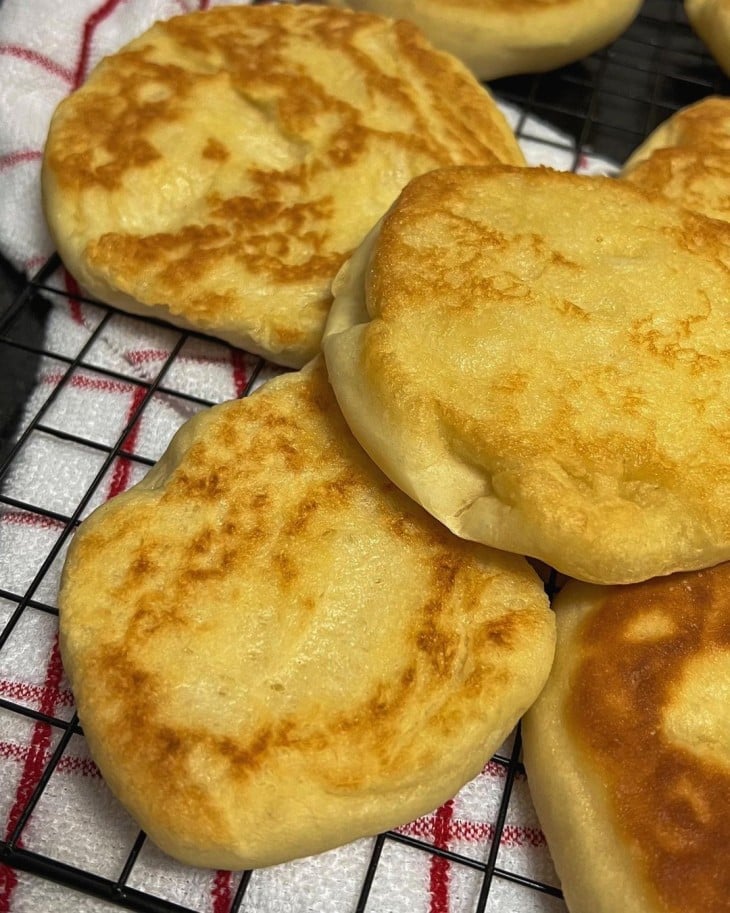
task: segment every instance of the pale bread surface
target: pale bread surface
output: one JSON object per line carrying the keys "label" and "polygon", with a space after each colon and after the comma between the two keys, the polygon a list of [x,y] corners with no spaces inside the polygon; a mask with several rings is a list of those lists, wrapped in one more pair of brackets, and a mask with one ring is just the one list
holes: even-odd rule
{"label": "pale bread surface", "polygon": [[529,788],[571,913],[703,913],[729,909],[730,877],[727,855],[730,836],[730,566],[724,564],[708,570],[675,575],[625,587],[600,587],[570,582],[554,601],[558,633],[556,658],[548,683],[522,722],[523,750]]}
{"label": "pale bread surface", "polygon": [[139,485],[98,509],[79,527],[68,553],[60,596],[61,651],[90,749],[110,787],[159,847],[185,863],[233,869],[263,866],[314,853],[408,821],[437,807],[477,774],[539,692],[549,672],[554,648],[554,620],[540,579],[524,559],[460,541],[418,507],[381,474],[349,434],[319,358],[301,371],[269,382],[247,399],[218,406],[191,419],[178,433],[164,456]]}
{"label": "pale bread surface", "polygon": [[598,583],[622,583],[718,563],[730,556],[730,467],[726,456],[730,432],[730,227],[647,195],[624,182],[539,169],[447,168],[414,180],[339,275],[323,347],[336,396],[355,435],[388,476],[458,535],[539,559],[567,575]]}
{"label": "pale bread surface", "polygon": [[692,27],[698,36],[705,44],[717,63],[726,74],[730,76],[730,2],[726,0],[685,0],[684,6],[687,17]]}
{"label": "pale bread surface", "polygon": [[650,192],[657,193],[686,207],[713,218],[730,220],[730,99],[719,96],[710,96],[677,112],[657,127],[632,154],[621,171],[621,177]]}
{"label": "pale bread surface", "polygon": [[50,126],[43,163],[43,196],[47,222],[66,267],[93,296],[134,313],[155,315],[182,327],[197,329],[289,366],[300,366],[316,354],[330,301],[330,282],[340,264],[413,175],[447,163],[524,162],[512,131],[492,98],[459,61],[432,48],[414,26],[374,16],[311,6],[284,5],[221,7],[161,22],[96,67],[84,85],[60,104]]}
{"label": "pale bread surface", "polygon": [[641,0],[327,0],[332,6],[349,7],[415,22],[436,46],[461,59],[479,79],[489,80],[520,73],[543,72],[580,59],[609,44],[627,29],[639,11]]}

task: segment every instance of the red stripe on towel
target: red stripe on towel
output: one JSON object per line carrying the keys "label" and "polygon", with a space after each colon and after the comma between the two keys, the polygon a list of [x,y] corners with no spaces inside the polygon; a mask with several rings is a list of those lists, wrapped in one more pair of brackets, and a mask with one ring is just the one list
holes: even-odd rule
{"label": "red stripe on towel", "polygon": [[[112,498],[126,489],[129,484],[132,465],[128,459],[118,459],[115,464],[108,493],[108,498]],[[126,452],[133,453],[139,433],[140,423],[137,419],[124,439],[122,446]],[[127,422],[130,422],[146,394],[145,387],[136,387],[127,414]]]}
{"label": "red stripe on towel", "polygon": [[[99,769],[91,758],[68,755],[64,755],[59,761],[56,771],[62,773],[80,774],[85,777],[100,779],[101,775]],[[0,757],[21,762],[27,761],[31,751],[30,746],[17,744],[12,742],[0,741]]]}
{"label": "red stripe on towel", "polygon": [[0,156],[0,171],[10,168],[29,161],[35,161],[42,158],[42,152],[38,150],[19,150]]}
{"label": "red stripe on towel", "polygon": [[[434,854],[431,858],[429,875],[430,913],[449,913],[449,898],[450,864],[447,858]],[[451,828],[453,813],[453,799],[438,808],[432,818],[434,845],[441,849],[448,849],[448,844],[452,835]]]}
{"label": "red stripe on towel", "polygon": [[73,83],[74,87],[80,86],[86,77],[90,54],[91,46],[96,29],[101,24],[111,15],[120,4],[127,0],[107,0],[88,16],[83,25],[82,40],[73,76]]}
{"label": "red stripe on towel", "polygon": [[[6,839],[9,838],[19,821],[25,807],[40,779],[47,763],[51,740],[51,725],[37,721],[34,725],[29,748],[25,758],[14,801],[9,813],[5,829]],[[62,667],[57,636],[52,648],[46,673],[39,710],[46,715],[52,715],[55,709],[62,677]],[[17,873],[3,864],[0,868],[0,913],[9,913],[12,896],[18,882]],[[18,845],[22,847],[22,839],[18,839]]]}
{"label": "red stripe on towel", "polygon": [[[3,679],[0,683],[0,694],[6,699],[31,705],[36,707],[49,697],[46,686],[34,683],[22,682],[13,680]],[[61,706],[69,707],[73,705],[73,698],[70,690],[58,691],[54,696],[56,701],[56,707]]]}
{"label": "red stripe on towel", "polygon": [[215,873],[211,891],[212,907],[213,913],[229,913],[232,900],[232,874],[228,871],[220,870]]}
{"label": "red stripe on towel", "polygon": [[29,48],[20,45],[12,44],[4,44],[0,46],[0,55],[10,56],[15,58],[20,59],[39,67],[52,75],[56,76],[64,82],[70,85],[73,83],[73,72],[68,68],[61,65],[52,59]]}
{"label": "red stripe on towel", "polygon": [[64,529],[66,524],[59,520],[38,514],[17,510],[10,509],[5,511],[0,511],[0,522],[22,526],[30,526],[43,529]]}
{"label": "red stripe on towel", "polygon": [[231,349],[231,360],[233,368],[233,380],[236,397],[241,397],[245,391],[249,378],[246,360],[243,353],[237,349]]}
{"label": "red stripe on towel", "polygon": [[17,873],[11,868],[4,864],[0,864],[0,913],[9,913],[10,909],[10,902],[18,881]]}
{"label": "red stripe on towel", "polygon": [[83,325],[84,322],[80,299],[81,293],[80,287],[74,278],[67,270],[64,270],[64,281],[69,299],[69,308],[72,319],[78,324]]}
{"label": "red stripe on towel", "polygon": [[[145,388],[131,381],[127,382],[82,374],[74,374],[67,380],[67,386],[75,388],[98,392],[128,394],[134,390],[142,394]],[[41,383],[52,386],[56,386],[64,380],[66,375],[59,371],[44,373],[40,378]]]}
{"label": "red stripe on towel", "polygon": [[[449,839],[474,844],[487,844],[494,838],[494,827],[492,823],[472,821],[467,819],[453,818],[450,823]],[[545,839],[540,829],[534,827],[519,825],[504,825],[499,844],[509,847],[539,847],[545,845]],[[399,832],[415,838],[427,840],[433,838],[435,826],[433,820],[433,816],[426,816],[399,828]]]}

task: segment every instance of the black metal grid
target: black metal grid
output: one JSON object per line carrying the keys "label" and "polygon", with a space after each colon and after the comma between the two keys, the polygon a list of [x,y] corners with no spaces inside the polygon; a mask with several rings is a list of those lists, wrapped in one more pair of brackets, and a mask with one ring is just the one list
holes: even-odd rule
{"label": "black metal grid", "polygon": [[[44,581],[62,559],[65,544],[112,465],[121,460],[146,469],[154,460],[125,447],[130,431],[157,395],[172,396],[196,409],[214,402],[168,382],[181,350],[196,335],[175,331],[167,356],[150,379],[132,378],[138,389],[136,407],[114,441],[89,439],[46,421],[54,403],[79,369],[113,381],[131,382],[129,377],[93,364],[88,358],[115,311],[99,306],[97,324],[72,353],[46,349],[43,329],[46,316],[60,292],[54,277],[59,263],[53,259],[28,283],[2,263],[0,291],[0,363],[4,372],[0,416],[0,511],[11,509],[46,520],[56,532],[43,561],[17,589],[0,589],[0,601],[6,606],[5,623],[0,632],[0,661],[6,643],[28,615],[43,616],[53,625],[58,611]],[[646,0],[635,23],[611,47],[580,62],[544,75],[505,78],[490,86],[498,98],[521,109],[515,130],[524,143],[552,144],[577,167],[582,154],[591,153],[621,163],[655,126],[676,110],[711,93],[728,94],[728,82],[689,27],[679,0]],[[113,878],[67,864],[50,849],[42,853],[23,848],[22,834],[70,743],[83,735],[73,711],[47,713],[15,700],[0,697],[0,714],[18,715],[44,730],[49,753],[42,774],[16,811],[12,831],[0,844],[0,864],[59,885],[58,911],[76,910],[80,893],[106,901],[110,906],[139,911],[194,913],[199,909],[134,887],[130,877],[146,841],[143,834],[133,835]],[[367,913],[369,895],[384,854],[394,844],[408,845],[415,852],[444,857],[455,867],[468,868],[480,882],[472,910],[486,911],[496,880],[508,880],[546,898],[545,909],[558,913],[565,909],[556,885],[537,881],[499,865],[500,842],[516,782],[524,780],[518,732],[506,752],[493,760],[504,769],[502,796],[494,822],[494,836],[487,859],[477,860],[392,831],[373,840],[370,859],[358,888],[353,911]],[[4,487],[25,444],[36,434],[92,449],[98,456],[98,470],[69,510],[43,505],[32,488],[19,497]],[[39,362],[54,364],[61,380],[19,429],[25,396],[31,391]],[[227,913],[243,910],[251,874],[237,875]],[[534,133],[534,117],[551,125],[564,136],[545,141]],[[248,361],[249,387],[269,369],[259,358]]]}

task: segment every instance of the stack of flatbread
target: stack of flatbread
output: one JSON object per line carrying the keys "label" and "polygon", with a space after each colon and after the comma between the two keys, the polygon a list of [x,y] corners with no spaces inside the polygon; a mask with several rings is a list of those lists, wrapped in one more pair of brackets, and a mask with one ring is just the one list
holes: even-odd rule
{"label": "stack of flatbread", "polygon": [[[713,167],[700,163],[708,177],[707,207],[677,197],[685,156],[698,154],[695,123],[722,137],[724,104],[684,113],[636,155],[618,180],[529,168],[493,99],[457,59],[433,47],[412,24],[330,7],[276,5],[217,9],[164,22],[100,65],[85,86],[60,106],[50,129],[43,174],[46,215],[67,266],[93,294],[117,306],[213,333],[297,370],[270,382],[244,400],[215,407],[183,426],[144,481],[92,514],[79,528],[68,555],[60,597],[61,645],[86,736],[107,782],[159,845],[186,863],[241,868],[282,862],[405,822],[441,803],[473,777],[526,711],[525,760],[535,800],[571,911],[719,909],[730,893],[717,851],[728,836],[727,690],[730,685],[726,569],[730,554],[730,226],[718,217]],[[536,565],[572,578],[551,607]]]}

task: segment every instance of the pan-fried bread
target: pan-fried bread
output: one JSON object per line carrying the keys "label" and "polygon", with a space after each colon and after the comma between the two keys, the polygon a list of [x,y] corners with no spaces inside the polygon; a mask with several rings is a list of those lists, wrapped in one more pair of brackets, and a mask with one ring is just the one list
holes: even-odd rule
{"label": "pan-fried bread", "polygon": [[653,193],[658,193],[680,204],[714,218],[730,220],[730,165],[728,161],[730,150],[730,98],[711,96],[679,111],[657,127],[633,153],[622,169],[621,177]]}
{"label": "pan-fried bread", "polygon": [[726,0],[685,0],[684,6],[687,17],[692,27],[698,36],[702,40],[721,68],[726,74],[730,76],[730,2]]}
{"label": "pan-fried bread", "polygon": [[620,910],[647,913],[697,913],[727,909],[730,896],[730,868],[727,864],[730,824],[730,565],[724,564],[709,570],[671,576],[625,587],[606,588],[571,582],[554,601],[558,632],[555,663],[546,687],[523,721],[524,754],[528,783],[571,913],[615,913]]}
{"label": "pan-fried bread", "polygon": [[209,333],[285,365],[300,366],[316,354],[330,301],[330,282],[340,264],[413,175],[447,163],[524,162],[519,146],[496,103],[459,61],[433,49],[414,26],[374,16],[311,6],[282,5],[222,7],[161,22],[96,67],[83,87],[61,103],[51,123],[43,163],[44,204],[48,223],[64,263],[86,289],[103,301],[135,313],[156,315],[177,325]]}
{"label": "pan-fried bread", "polygon": [[554,621],[539,578],[524,559],[458,540],[384,478],[348,433],[319,358],[300,372],[272,380],[249,398],[215,407],[183,425],[160,462],[139,485],[100,508],[80,526],[69,551],[60,594],[61,649],[91,752],[112,789],[161,848],[186,863],[227,868],[262,866],[313,853],[406,821],[439,805],[476,774],[539,692],[547,676],[554,649]]}
{"label": "pan-fried bread", "polygon": [[730,466],[726,457],[730,431],[730,227],[648,195],[622,181],[537,169],[494,168],[446,168],[415,179],[339,274],[323,347],[334,390],[351,429],[387,475],[458,535],[542,560],[565,574],[598,583],[623,583],[713,564],[730,557]]}
{"label": "pan-fried bread", "polygon": [[641,5],[641,0],[327,0],[331,5],[352,7],[415,22],[436,46],[462,59],[479,78],[487,80],[520,73],[541,72],[581,59],[615,40],[633,21]]}

